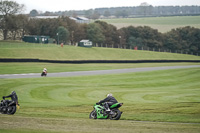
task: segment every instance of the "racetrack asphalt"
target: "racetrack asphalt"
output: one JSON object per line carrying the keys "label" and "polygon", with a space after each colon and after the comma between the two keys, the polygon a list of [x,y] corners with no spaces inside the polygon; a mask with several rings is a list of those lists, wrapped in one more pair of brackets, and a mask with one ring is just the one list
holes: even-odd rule
{"label": "racetrack asphalt", "polygon": [[[52,73],[48,73],[47,77],[69,77],[78,76],[95,75],[112,74],[126,73],[135,72],[144,72],[148,71],[163,70],[174,69],[178,69],[191,68],[200,67],[200,65],[190,65],[188,66],[172,66],[154,67],[136,68],[121,69],[105,70],[86,71],[66,72]],[[41,73],[29,73],[27,74],[6,74],[0,75],[0,79],[8,79],[25,78],[37,78],[41,77]]]}

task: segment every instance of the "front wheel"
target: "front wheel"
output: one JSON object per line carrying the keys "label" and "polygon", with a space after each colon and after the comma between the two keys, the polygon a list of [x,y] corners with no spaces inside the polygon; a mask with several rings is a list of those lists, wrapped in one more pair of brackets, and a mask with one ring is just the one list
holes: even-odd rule
{"label": "front wheel", "polygon": [[16,106],[9,106],[7,109],[7,114],[12,115],[16,112]]}
{"label": "front wheel", "polygon": [[95,109],[90,113],[89,118],[92,119],[97,119],[97,114]]}
{"label": "front wheel", "polygon": [[110,119],[113,120],[119,120],[121,116],[121,112],[117,109],[118,110],[112,110],[113,114],[111,116],[110,114]]}

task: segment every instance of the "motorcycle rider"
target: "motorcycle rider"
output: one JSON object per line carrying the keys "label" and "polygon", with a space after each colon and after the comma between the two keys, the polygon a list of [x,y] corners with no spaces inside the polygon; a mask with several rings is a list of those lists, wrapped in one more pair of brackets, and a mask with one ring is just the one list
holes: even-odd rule
{"label": "motorcycle rider", "polygon": [[47,69],[45,67],[43,70],[44,73],[47,73]]}
{"label": "motorcycle rider", "polygon": [[118,102],[113,96],[110,92],[108,95],[107,93],[107,97],[105,99],[101,100],[97,103],[95,104],[99,104],[104,103],[103,106],[105,107],[106,111],[106,112],[110,112],[111,111],[109,107],[116,103],[118,103]]}
{"label": "motorcycle rider", "polygon": [[15,91],[12,91],[10,95],[1,97],[3,98],[3,99],[11,97],[11,101],[9,100],[5,100],[6,107],[7,106],[9,105],[7,104],[17,103],[15,104],[20,105],[18,103],[18,99],[17,95]]}
{"label": "motorcycle rider", "polygon": [[44,67],[42,72],[41,76],[46,76],[47,75],[47,71],[46,67]]}

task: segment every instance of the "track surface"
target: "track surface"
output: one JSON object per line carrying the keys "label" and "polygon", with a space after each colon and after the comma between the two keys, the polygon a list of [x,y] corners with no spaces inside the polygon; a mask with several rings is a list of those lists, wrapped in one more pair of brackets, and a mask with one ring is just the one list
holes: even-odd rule
{"label": "track surface", "polygon": [[[174,69],[178,69],[191,68],[200,67],[200,65],[191,65],[189,66],[172,66],[158,67],[154,67],[138,68],[121,69],[107,70],[103,70],[89,71],[85,71],[69,72],[52,73],[48,73],[47,77],[65,77],[80,76],[91,75],[95,75],[112,74],[126,73],[135,72],[143,72],[148,71],[163,70]],[[41,73],[30,73],[28,74],[8,74],[0,75],[0,79],[4,79],[21,78],[37,78],[41,77]]]}

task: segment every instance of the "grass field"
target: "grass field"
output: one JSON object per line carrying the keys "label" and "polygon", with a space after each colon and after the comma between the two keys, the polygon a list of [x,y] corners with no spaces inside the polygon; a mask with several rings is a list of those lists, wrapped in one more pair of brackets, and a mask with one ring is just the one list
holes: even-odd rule
{"label": "grass field", "polygon": [[10,42],[0,41],[0,58],[28,58],[39,59],[60,60],[157,60],[184,60],[199,60],[200,56],[181,54],[174,53],[146,51],[138,50],[123,49],[113,48],[102,48],[98,47],[88,48],[78,47],[66,45],[62,49],[60,46],[53,44],[35,44],[19,42],[17,43]]}
{"label": "grass field", "polygon": [[[0,115],[0,131],[7,132],[88,132],[111,132],[145,132],[152,133],[159,132],[196,133],[200,131],[200,99],[199,95],[200,77],[200,68],[193,68],[189,69],[183,69],[133,73],[95,76],[91,76],[60,78],[48,78],[20,79],[0,79],[0,95],[8,95],[12,90],[16,90],[18,94],[21,107],[19,111],[13,116]],[[124,112],[123,113],[120,121],[100,120],[89,120],[89,114],[92,109],[93,104],[104,97],[109,92],[113,93],[117,100],[124,103],[120,110]],[[9,125],[13,125],[11,129],[9,129]]]}
{"label": "grass field", "polygon": [[200,28],[200,16],[176,16],[172,17],[153,17],[139,18],[115,19],[104,19],[102,20],[110,24],[114,25],[118,28],[126,27],[131,25],[134,26],[149,26],[155,29],[158,29],[158,31],[162,32],[162,33],[170,31],[172,29],[181,27],[190,26],[197,28]]}
{"label": "grass field", "polygon": [[119,64],[115,63],[114,64],[110,63],[104,63],[94,64],[96,63],[88,64],[68,64],[50,63],[0,63],[0,74],[15,74],[34,73],[40,73],[43,69],[45,67],[47,68],[49,73],[62,72],[84,71],[103,70],[119,69],[130,68],[135,68],[150,67],[169,66],[175,66],[194,65],[199,65],[200,63],[123,63]]}
{"label": "grass field", "polygon": [[[121,74],[90,76],[70,77],[55,78],[47,77],[23,79],[0,79],[0,97],[10,94],[14,90],[17,92],[21,108],[13,116],[0,114],[0,132],[5,133],[55,133],[74,132],[72,133],[88,132],[95,133],[93,132],[142,133],[199,133],[200,129],[200,76],[200,68],[192,68],[188,69],[179,69]],[[0,42],[0,58],[33,58],[63,60],[81,60],[97,59],[101,60],[112,59],[127,59],[181,59],[200,60],[198,56],[187,55],[167,53],[162,53],[146,51],[138,51],[118,49],[94,48],[82,48],[71,46],[64,46],[63,49],[56,45],[29,44],[18,42]],[[160,66],[185,65],[192,65],[200,63],[159,63],[151,64],[147,63],[141,64],[64,64],[42,63],[0,63],[0,74],[27,73],[40,73],[43,67],[47,67],[48,72],[62,72],[96,70],[103,70],[127,68],[153,67]],[[101,99],[105,98],[107,93],[113,93],[119,102],[125,103],[120,109],[123,113],[120,121],[102,120],[89,120],[89,114],[93,109],[93,105]]]}

